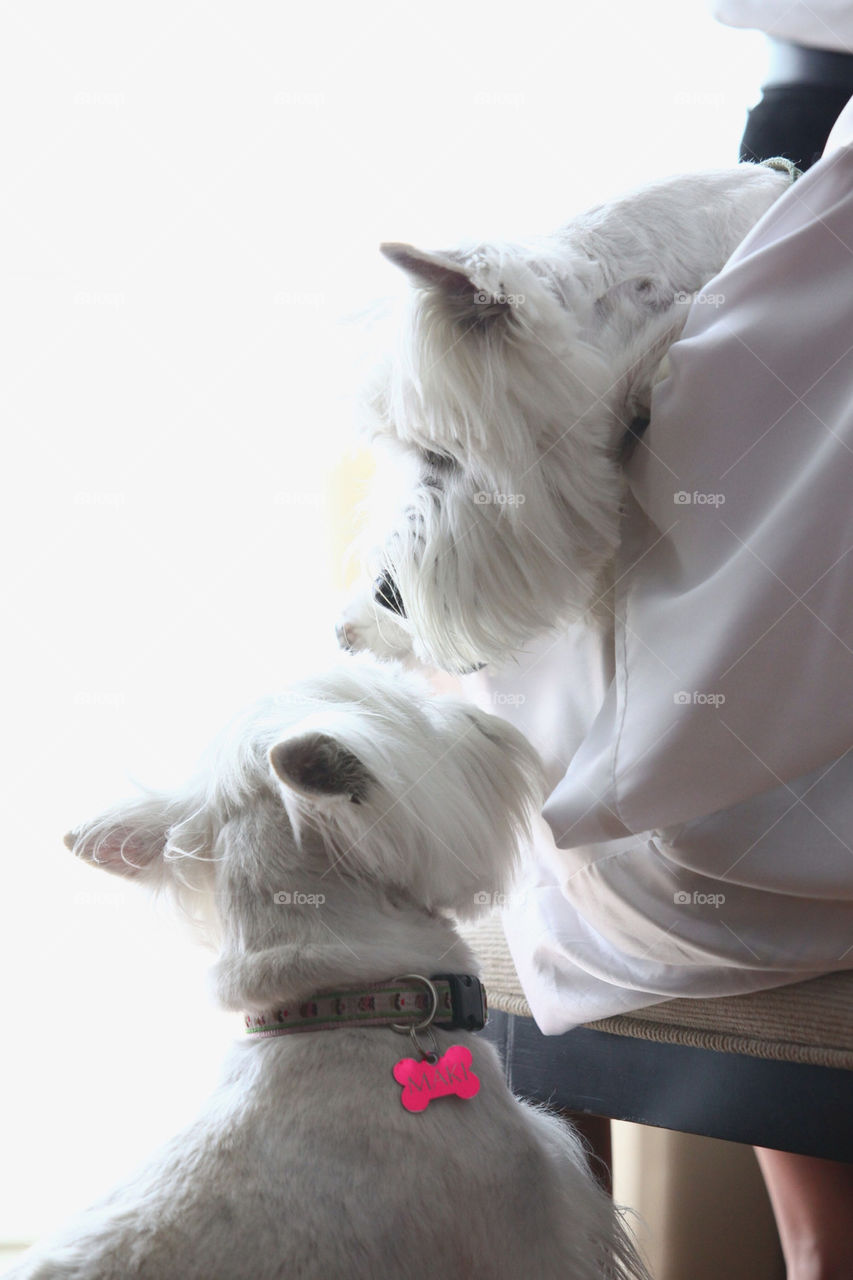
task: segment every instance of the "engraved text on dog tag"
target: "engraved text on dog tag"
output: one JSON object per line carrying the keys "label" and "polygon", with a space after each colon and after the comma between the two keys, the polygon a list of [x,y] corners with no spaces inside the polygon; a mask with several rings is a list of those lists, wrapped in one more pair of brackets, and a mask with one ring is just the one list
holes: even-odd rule
{"label": "engraved text on dog tag", "polygon": [[402,1059],[394,1065],[393,1074],[396,1081],[403,1086],[401,1100],[403,1107],[411,1112],[422,1112],[434,1098],[455,1095],[465,1099],[472,1098],[480,1089],[480,1080],[471,1069],[472,1057],[470,1050],[461,1045],[452,1045],[435,1063],[411,1058]]}

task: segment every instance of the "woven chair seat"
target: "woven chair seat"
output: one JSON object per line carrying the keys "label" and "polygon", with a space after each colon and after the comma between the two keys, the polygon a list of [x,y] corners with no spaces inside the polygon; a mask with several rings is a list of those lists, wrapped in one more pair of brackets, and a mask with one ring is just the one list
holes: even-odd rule
{"label": "woven chair seat", "polygon": [[[677,998],[640,1010],[586,1024],[596,1030],[634,1038],[762,1058],[770,1060],[853,1070],[853,970],[818,977],[804,982],[747,995],[699,999]],[[522,1017],[532,1017],[507,945],[499,911],[460,929],[478,957],[491,1008]]]}

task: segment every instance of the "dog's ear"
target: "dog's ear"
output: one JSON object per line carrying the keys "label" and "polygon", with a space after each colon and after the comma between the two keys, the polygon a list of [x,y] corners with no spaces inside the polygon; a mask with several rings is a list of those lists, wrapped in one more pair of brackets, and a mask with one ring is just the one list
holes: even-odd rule
{"label": "dog's ear", "polygon": [[128,877],[157,876],[162,868],[164,850],[177,818],[167,798],[150,795],[111,810],[89,823],[85,823],[66,834],[63,841],[75,855],[93,866]]}
{"label": "dog's ear", "polygon": [[366,797],[374,778],[356,755],[333,737],[322,732],[311,730],[278,742],[269,751],[270,765],[280,781],[290,789],[310,799],[343,799],[359,805]]}
{"label": "dog's ear", "polygon": [[380,250],[387,259],[406,273],[415,284],[439,288],[445,293],[466,296],[476,291],[476,284],[464,265],[438,252],[422,251],[409,244],[387,242],[380,245]]}
{"label": "dog's ear", "polygon": [[501,326],[513,312],[512,300],[504,295],[502,286],[500,293],[495,293],[485,282],[476,280],[474,268],[445,254],[420,250],[408,244],[384,243],[379,247],[385,256],[404,271],[415,286],[432,291],[432,295],[439,298],[451,316],[466,323],[473,321],[475,330],[492,332],[495,325]]}

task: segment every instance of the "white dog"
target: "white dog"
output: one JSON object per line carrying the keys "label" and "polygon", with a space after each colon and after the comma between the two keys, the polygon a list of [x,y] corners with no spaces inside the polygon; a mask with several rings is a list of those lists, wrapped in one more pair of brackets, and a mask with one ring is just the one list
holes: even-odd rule
{"label": "white dog", "polygon": [[[470,914],[508,882],[519,838],[540,795],[539,761],[517,730],[458,701],[432,698],[416,677],[357,658],[248,714],[217,746],[204,773],[180,794],[145,796],[77,829],[68,839],[79,857],[110,872],[171,890],[194,916],[209,914],[220,952],[214,978],[222,1005],[245,1013],[248,1032],[228,1056],[221,1084],[199,1116],[131,1179],[29,1255],[8,1274],[19,1280],[417,1280],[426,1273],[447,1280],[587,1280],[644,1274],[614,1209],[587,1173],[578,1140],[563,1122],[510,1096],[493,1047],[463,1028],[477,1024],[480,1005],[473,958],[447,913]],[[441,1056],[435,1065],[421,1055],[434,1047]]]}
{"label": "white dog", "polygon": [[370,394],[374,438],[395,448],[414,472],[404,482],[401,509],[378,554],[376,590],[354,601],[338,624],[343,645],[398,656],[412,650],[419,660],[457,671],[505,659],[543,630],[596,613],[619,539],[622,455],[636,421],[647,419],[652,390],[668,348],[681,333],[691,301],[718,302],[702,292],[751,228],[789,185],[796,172],[786,160],[662,180],[576,219],[550,237],[526,244],[486,244],[444,253],[425,252],[404,244],[385,244],[382,251],[410,277],[413,287],[397,348]]}

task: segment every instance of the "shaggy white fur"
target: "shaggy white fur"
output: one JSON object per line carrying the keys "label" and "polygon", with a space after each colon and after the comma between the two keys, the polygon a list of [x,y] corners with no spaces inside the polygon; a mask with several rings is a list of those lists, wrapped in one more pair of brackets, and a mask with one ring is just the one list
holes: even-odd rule
{"label": "shaggy white fur", "polygon": [[594,613],[602,599],[620,532],[621,452],[634,417],[646,415],[668,346],[680,335],[691,302],[719,303],[702,292],[751,228],[791,182],[791,172],[747,164],[660,181],[579,217],[550,237],[524,244],[485,244],[442,253],[423,252],[405,244],[384,245],[382,251],[410,277],[413,287],[397,346],[368,395],[373,437],[417,467],[416,480],[403,482],[401,508],[374,560],[381,590],[353,602],[340,624],[342,644],[399,655],[411,650],[422,661],[457,671],[505,659],[544,629]]}
{"label": "shaggy white fur", "polygon": [[[412,1052],[410,1042],[389,1029],[355,1027],[240,1042],[230,1051],[219,1087],[197,1119],[129,1180],[19,1262],[7,1276],[22,1280],[419,1280],[425,1271],[448,1280],[586,1280],[643,1274],[617,1214],[587,1173],[578,1139],[565,1123],[510,1096],[492,1046],[465,1032],[436,1031],[441,1052],[454,1042],[469,1046],[482,1087],[475,1099],[439,1098],[420,1116],[404,1111],[391,1068]],[[105,870],[174,892],[185,910],[209,923],[220,952],[214,978],[225,1007],[260,1013],[329,988],[370,983],[406,973],[471,972],[475,963],[447,913],[475,914],[485,897],[508,887],[518,843],[541,796],[540,762],[517,730],[461,702],[430,697],[418,678],[358,658],[250,711],[221,738],[194,782],[178,795],[149,795],[108,812],[68,837],[76,855]]]}

